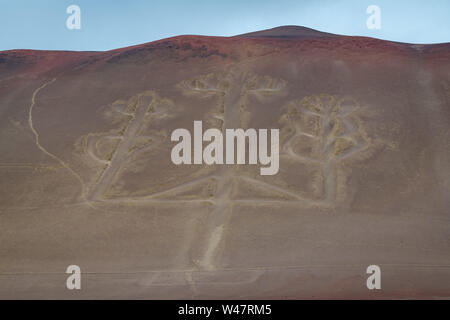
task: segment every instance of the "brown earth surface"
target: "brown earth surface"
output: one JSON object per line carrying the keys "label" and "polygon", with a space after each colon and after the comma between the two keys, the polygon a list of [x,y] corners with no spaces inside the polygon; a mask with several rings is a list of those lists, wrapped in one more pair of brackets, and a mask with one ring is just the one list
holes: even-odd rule
{"label": "brown earth surface", "polygon": [[[207,299],[250,298],[282,299],[287,298],[450,298],[450,44],[414,45],[361,37],[339,36],[291,26],[231,37],[181,36],[105,52],[80,52],[13,50],[0,52],[0,298],[65,298]],[[193,120],[202,120],[204,128],[280,128],[280,171],[274,176],[260,176],[259,165],[174,165],[171,161],[171,132],[179,127],[193,131]],[[79,265],[82,271],[82,290],[66,290],[66,269],[68,265]],[[366,268],[373,264],[381,266],[382,290],[368,290]]]}

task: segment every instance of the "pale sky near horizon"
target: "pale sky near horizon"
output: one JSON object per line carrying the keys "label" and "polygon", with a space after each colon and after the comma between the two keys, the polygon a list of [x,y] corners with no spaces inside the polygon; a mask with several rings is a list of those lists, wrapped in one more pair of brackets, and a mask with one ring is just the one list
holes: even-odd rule
{"label": "pale sky near horizon", "polygon": [[[92,51],[113,49],[152,41],[168,37],[185,34],[229,36],[285,25],[297,25],[337,34],[366,36],[395,41],[414,43],[431,43],[450,42],[450,0],[282,0],[169,0],[163,1],[143,0],[0,0],[0,50],[19,49],[31,49]],[[67,15],[66,8],[70,5],[78,5],[81,10],[81,30],[69,30],[66,26]],[[381,30],[367,29],[366,21],[369,16],[365,10],[370,5],[378,5],[381,10]]]}

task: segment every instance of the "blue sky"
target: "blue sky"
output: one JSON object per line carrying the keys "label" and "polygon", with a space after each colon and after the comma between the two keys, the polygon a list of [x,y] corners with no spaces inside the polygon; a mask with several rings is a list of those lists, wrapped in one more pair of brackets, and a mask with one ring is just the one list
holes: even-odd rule
{"label": "blue sky", "polygon": [[[450,42],[450,0],[289,0],[168,0],[164,1],[148,0],[0,0],[0,50],[17,49],[80,50],[107,50],[151,41],[182,34],[191,34],[229,36],[284,25],[298,25],[338,34],[367,36],[396,41],[415,43],[429,43]],[[81,30],[69,30],[66,26],[66,21],[69,16],[66,12],[66,8],[73,3],[81,8]],[[365,9],[372,4],[379,6],[381,10],[381,30],[367,29],[366,21],[369,16]]]}

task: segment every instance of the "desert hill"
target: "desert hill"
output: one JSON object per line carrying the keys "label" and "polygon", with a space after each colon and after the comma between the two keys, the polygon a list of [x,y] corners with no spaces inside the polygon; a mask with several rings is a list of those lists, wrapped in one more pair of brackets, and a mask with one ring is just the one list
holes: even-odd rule
{"label": "desert hill", "polygon": [[[375,297],[419,298],[450,297],[450,228],[450,44],[416,45],[369,38],[333,35],[302,27],[288,26],[231,37],[180,36],[104,52],[11,50],[0,52],[0,298],[8,298],[328,298],[374,298],[374,292],[366,289],[366,267],[375,263],[382,268],[384,290]],[[205,128],[276,128],[280,130],[280,170],[275,176],[259,176],[259,165],[176,165],[171,162],[171,132],[178,128],[192,129],[194,120],[201,120]],[[75,294],[65,289],[66,267],[75,263],[85,272],[83,290]]]}
{"label": "desert hill", "polygon": [[236,36],[237,37],[250,38],[282,38],[293,39],[313,37],[334,37],[339,36],[332,34],[318,31],[310,28],[298,26],[280,26],[282,27],[277,27],[265,30],[253,32],[248,33]]}

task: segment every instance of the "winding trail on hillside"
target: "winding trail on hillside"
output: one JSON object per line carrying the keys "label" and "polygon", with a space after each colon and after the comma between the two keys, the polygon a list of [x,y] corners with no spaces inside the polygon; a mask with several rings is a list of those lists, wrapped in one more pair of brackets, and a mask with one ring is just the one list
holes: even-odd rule
{"label": "winding trail on hillside", "polygon": [[51,158],[56,161],[63,167],[69,171],[71,175],[77,179],[80,184],[81,190],[81,196],[83,200],[86,200],[85,190],[85,186],[81,176],[77,173],[67,164],[61,159],[52,153],[42,146],[39,139],[39,135],[34,126],[33,119],[33,110],[36,103],[36,97],[39,92],[47,86],[57,80],[54,77],[53,79],[45,83],[39,87],[34,91],[32,95],[31,102],[28,114],[28,120],[29,126],[34,136],[34,141],[37,147],[45,154]]}

